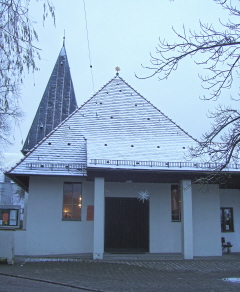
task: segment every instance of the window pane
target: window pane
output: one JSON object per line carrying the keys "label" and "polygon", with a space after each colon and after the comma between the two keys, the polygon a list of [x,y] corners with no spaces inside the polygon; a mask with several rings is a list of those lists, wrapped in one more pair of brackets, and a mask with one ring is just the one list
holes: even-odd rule
{"label": "window pane", "polygon": [[74,183],[73,186],[73,192],[76,193],[81,193],[81,184],[79,183]]}
{"label": "window pane", "polygon": [[221,225],[221,231],[224,231],[224,227],[223,214],[223,208],[220,209]]}
{"label": "window pane", "polygon": [[65,220],[81,220],[81,212],[82,202],[81,187],[81,183],[64,183],[63,194],[63,212],[62,219]]}
{"label": "window pane", "polygon": [[72,219],[79,220],[81,217],[81,207],[77,205],[73,205],[73,208]]}
{"label": "window pane", "polygon": [[224,232],[232,232],[234,231],[233,220],[233,208],[221,208],[221,231]]}
{"label": "window pane", "polygon": [[72,196],[73,188],[72,184],[68,183],[65,183],[64,185],[64,189],[63,193],[64,191],[63,202],[65,204],[72,204]]}
{"label": "window pane", "polygon": [[63,218],[68,219],[72,218],[71,217],[71,205],[64,205],[63,208]]}
{"label": "window pane", "polygon": [[76,204],[77,205],[81,203],[81,184],[74,184],[73,189],[73,204]]}
{"label": "window pane", "polygon": [[180,194],[180,190],[178,185],[172,185],[171,188],[171,203],[172,217],[172,221],[181,221],[181,207]]}
{"label": "window pane", "polygon": [[224,209],[224,216],[225,230],[227,231],[231,230],[231,223],[232,219],[231,210],[229,209]]}

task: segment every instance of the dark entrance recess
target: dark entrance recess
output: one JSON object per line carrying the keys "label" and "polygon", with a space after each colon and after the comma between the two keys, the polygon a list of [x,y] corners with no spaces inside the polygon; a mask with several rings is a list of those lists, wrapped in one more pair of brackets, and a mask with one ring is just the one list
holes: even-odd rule
{"label": "dark entrance recess", "polygon": [[134,253],[149,252],[149,201],[140,201],[136,198],[126,198],[107,197],[105,200],[105,252],[120,253]]}

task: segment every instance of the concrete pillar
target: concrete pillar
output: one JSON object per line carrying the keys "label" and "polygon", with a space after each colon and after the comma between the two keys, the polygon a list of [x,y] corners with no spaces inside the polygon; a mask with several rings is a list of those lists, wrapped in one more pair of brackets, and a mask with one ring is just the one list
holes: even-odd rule
{"label": "concrete pillar", "polygon": [[182,252],[185,260],[186,259],[193,259],[193,226],[192,205],[192,189],[191,180],[182,180],[180,184],[181,193],[182,215],[181,221],[182,221],[181,225],[182,227]]}
{"label": "concrete pillar", "polygon": [[93,254],[93,259],[103,259],[104,247],[104,216],[105,210],[104,189],[104,178],[98,177],[96,177],[94,183],[94,223]]}

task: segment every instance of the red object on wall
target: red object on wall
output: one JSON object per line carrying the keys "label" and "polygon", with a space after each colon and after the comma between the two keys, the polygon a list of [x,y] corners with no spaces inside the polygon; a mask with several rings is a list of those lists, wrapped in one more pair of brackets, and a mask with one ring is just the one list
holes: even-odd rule
{"label": "red object on wall", "polygon": [[88,205],[87,208],[87,221],[93,221],[94,219],[94,206],[92,205]]}
{"label": "red object on wall", "polygon": [[3,222],[8,222],[9,214],[8,213],[4,213],[3,216]]}

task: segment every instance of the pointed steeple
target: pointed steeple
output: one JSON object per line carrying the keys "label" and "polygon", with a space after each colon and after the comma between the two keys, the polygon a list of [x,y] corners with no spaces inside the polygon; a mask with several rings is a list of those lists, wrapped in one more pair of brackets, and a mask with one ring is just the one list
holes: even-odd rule
{"label": "pointed steeple", "polygon": [[77,104],[70,72],[70,69],[67,57],[65,46],[65,41],[63,41],[63,46],[60,52],[52,73],[50,77],[46,88],[39,106],[25,142],[23,146],[22,152],[25,154],[30,150],[47,135],[66,118],[77,108]]}

